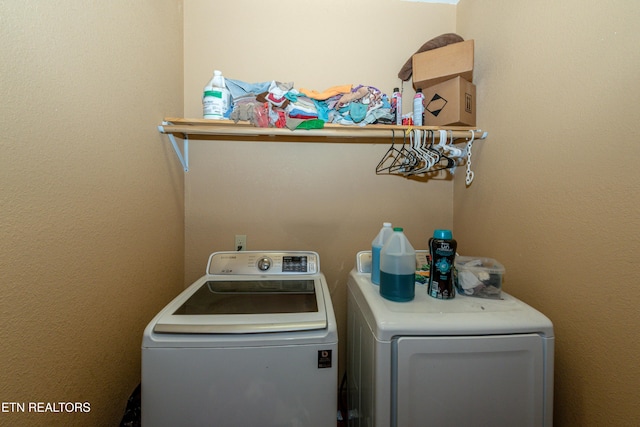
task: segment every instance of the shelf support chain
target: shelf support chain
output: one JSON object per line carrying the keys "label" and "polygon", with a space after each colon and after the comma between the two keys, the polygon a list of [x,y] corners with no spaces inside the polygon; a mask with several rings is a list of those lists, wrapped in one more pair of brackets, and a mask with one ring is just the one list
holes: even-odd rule
{"label": "shelf support chain", "polygon": [[[188,172],[189,168],[189,145],[188,134],[184,135],[183,144],[183,148],[182,152],[178,146],[177,142],[173,133],[166,133],[170,141],[179,160],[182,165],[185,172]],[[165,133],[163,126],[170,124],[165,121],[162,126],[158,126],[158,128],[161,133]]]}

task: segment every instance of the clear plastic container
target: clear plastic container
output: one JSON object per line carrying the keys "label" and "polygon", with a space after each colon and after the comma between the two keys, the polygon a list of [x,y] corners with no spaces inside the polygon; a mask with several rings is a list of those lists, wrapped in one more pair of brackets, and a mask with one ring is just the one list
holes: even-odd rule
{"label": "clear plastic container", "polygon": [[415,296],[415,285],[416,255],[414,249],[400,227],[395,227],[392,235],[382,248],[380,256],[380,295],[389,300],[399,302],[405,302],[413,300]]}
{"label": "clear plastic container", "polygon": [[506,272],[504,266],[494,259],[480,257],[458,256],[455,261],[455,285],[459,294],[477,297],[495,299],[500,299],[504,272]]}

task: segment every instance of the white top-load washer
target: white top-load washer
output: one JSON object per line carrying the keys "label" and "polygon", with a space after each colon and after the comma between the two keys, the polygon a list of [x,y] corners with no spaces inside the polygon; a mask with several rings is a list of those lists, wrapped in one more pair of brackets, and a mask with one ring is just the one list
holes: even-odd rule
{"label": "white top-load washer", "polygon": [[[396,427],[430,426],[447,427],[526,427],[552,426],[554,354],[554,335],[552,323],[547,317],[519,300],[503,292],[499,300],[456,295],[454,299],[441,300],[430,297],[425,286],[416,284],[415,299],[410,302],[392,302],[381,297],[377,286],[370,281],[370,252],[364,251],[357,255],[357,264],[348,278],[348,322],[347,367],[350,426]],[[427,251],[416,251],[419,260]]]}
{"label": "white top-load washer", "polygon": [[337,349],[338,341],[335,317],[326,281],[321,271],[318,253],[303,251],[215,252],[209,258],[206,274],[186,289],[165,307],[145,328],[142,344],[142,425],[146,427],[179,426],[302,426],[335,427],[337,410]]}

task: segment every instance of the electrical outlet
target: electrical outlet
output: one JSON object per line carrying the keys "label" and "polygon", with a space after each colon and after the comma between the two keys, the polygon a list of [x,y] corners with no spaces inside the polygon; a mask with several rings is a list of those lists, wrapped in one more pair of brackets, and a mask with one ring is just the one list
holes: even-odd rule
{"label": "electrical outlet", "polygon": [[246,235],[235,235],[235,246],[234,250],[239,251],[245,251],[246,249]]}

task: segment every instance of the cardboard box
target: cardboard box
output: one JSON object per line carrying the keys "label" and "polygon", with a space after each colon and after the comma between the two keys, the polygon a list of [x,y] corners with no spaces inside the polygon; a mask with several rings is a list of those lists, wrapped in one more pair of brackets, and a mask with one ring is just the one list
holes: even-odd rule
{"label": "cardboard box", "polygon": [[476,89],[475,85],[460,77],[459,76],[423,90],[425,96],[424,123],[427,126],[445,126],[449,125],[472,126],[476,126]]}
{"label": "cardboard box", "polygon": [[453,78],[459,76],[470,82],[473,82],[474,52],[474,39],[461,42],[455,43],[439,48],[423,52],[413,55],[412,60],[412,75],[414,89],[422,88],[423,89]]}

